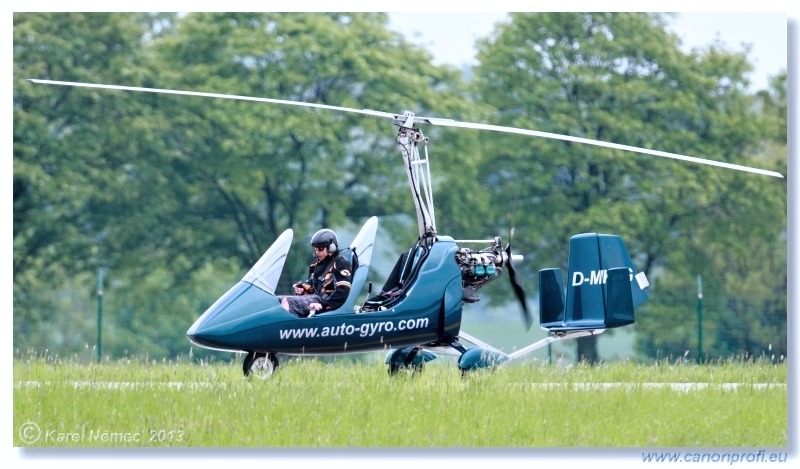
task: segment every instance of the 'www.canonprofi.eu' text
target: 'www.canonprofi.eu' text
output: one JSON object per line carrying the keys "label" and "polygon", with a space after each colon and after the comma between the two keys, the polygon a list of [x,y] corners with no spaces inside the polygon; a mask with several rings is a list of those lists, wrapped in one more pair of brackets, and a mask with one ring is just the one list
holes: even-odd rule
{"label": "'www.canonprofi.eu' text", "polygon": [[763,450],[749,452],[736,451],[728,452],[710,452],[706,453],[698,452],[650,452],[642,453],[642,461],[648,463],[690,463],[695,462],[702,463],[717,462],[733,464],[738,463],[787,462],[788,453],[770,452]]}

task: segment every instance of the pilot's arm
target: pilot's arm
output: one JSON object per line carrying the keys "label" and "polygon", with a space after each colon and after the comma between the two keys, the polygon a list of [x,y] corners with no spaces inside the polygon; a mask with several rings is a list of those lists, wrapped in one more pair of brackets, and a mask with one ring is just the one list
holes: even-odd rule
{"label": "pilot's arm", "polygon": [[308,282],[298,282],[293,285],[294,291],[296,295],[301,296],[306,294],[313,293],[314,287]]}
{"label": "pilot's arm", "polygon": [[296,295],[300,296],[308,294],[315,293],[315,289],[313,284],[314,270],[314,266],[317,264],[312,264],[309,268],[309,275],[307,279],[303,281],[298,281],[293,285],[294,291]]}

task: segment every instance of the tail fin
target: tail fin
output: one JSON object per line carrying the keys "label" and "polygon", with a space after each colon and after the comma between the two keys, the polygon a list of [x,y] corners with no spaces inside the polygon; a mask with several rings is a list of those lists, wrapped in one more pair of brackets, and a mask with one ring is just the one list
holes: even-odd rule
{"label": "tail fin", "polygon": [[634,323],[634,308],[647,300],[647,293],[643,290],[649,285],[643,273],[637,273],[622,239],[615,235],[588,233],[573,236],[570,240],[567,287],[565,296],[561,269],[540,269],[540,327],[555,331],[567,331],[621,327]]}

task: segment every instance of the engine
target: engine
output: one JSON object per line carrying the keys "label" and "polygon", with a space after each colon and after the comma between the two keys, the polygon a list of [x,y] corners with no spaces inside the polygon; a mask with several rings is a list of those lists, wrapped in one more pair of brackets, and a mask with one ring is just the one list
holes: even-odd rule
{"label": "engine", "polygon": [[[455,259],[461,270],[464,302],[475,302],[479,300],[475,295],[478,289],[501,275],[504,267],[512,261],[522,260],[522,256],[513,254],[509,260],[509,254],[503,250],[500,237],[487,241],[479,241],[492,243],[489,247],[477,251],[462,247],[455,253]],[[478,241],[459,241],[459,243],[478,242]]]}

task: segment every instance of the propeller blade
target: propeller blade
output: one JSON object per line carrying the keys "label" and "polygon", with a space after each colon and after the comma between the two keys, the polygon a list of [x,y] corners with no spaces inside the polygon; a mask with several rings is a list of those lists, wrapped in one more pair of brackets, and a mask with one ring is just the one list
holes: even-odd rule
{"label": "propeller blade", "polygon": [[354,113],[387,119],[403,124],[407,121],[408,116],[365,109],[360,110],[351,108],[295,101],[226,94],[191,91],[112,85],[75,82],[34,79],[29,79],[32,83],[87,88],[142,92],[162,94],[180,95],[257,102],[323,109],[337,111]]}
{"label": "propeller blade", "polygon": [[714,166],[769,176],[783,178],[783,175],[777,172],[712,160],[666,152],[606,142],[584,138],[518,128],[456,121],[448,119],[417,117],[416,121],[447,127],[451,127],[486,130],[539,137],[573,142],[621,150],[669,158],[696,163]]}
{"label": "propeller blade", "polygon": [[511,250],[509,242],[505,250],[507,257],[506,263],[507,262],[509,277],[513,290],[517,298],[521,305],[523,313],[523,319],[525,323],[526,330],[530,330],[532,323],[532,319],[526,303],[525,292],[520,284],[515,270],[513,266]]}

